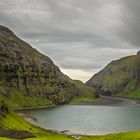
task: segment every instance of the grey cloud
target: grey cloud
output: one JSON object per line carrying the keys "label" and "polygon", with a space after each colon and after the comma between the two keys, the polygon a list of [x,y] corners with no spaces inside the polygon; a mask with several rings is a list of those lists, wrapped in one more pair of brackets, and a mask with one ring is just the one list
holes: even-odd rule
{"label": "grey cloud", "polygon": [[[59,30],[55,30],[51,29],[50,31],[49,28],[47,32],[30,33],[26,33],[22,35],[24,37],[33,41],[34,40],[35,42],[38,41],[38,43],[46,42],[51,43],[63,43],[70,42],[68,43],[75,42],[75,43],[78,42],[84,43],[91,44],[87,46],[90,47],[92,49],[96,48],[100,46],[100,48],[109,47],[111,47],[114,42],[111,41],[103,38],[102,37],[97,35],[93,33],[92,34],[87,32],[80,32],[79,30],[78,34],[76,31],[75,33],[73,32],[63,31]],[[66,45],[65,47],[67,47]]]}
{"label": "grey cloud", "polygon": [[13,30],[19,36],[31,44],[40,51],[53,59],[57,65],[64,69],[82,70],[84,71],[91,72],[103,68],[106,64],[112,60],[117,59],[125,55],[135,54],[139,46],[140,40],[139,42],[140,31],[139,27],[140,23],[139,12],[140,6],[140,2],[137,0],[83,0],[16,0],[12,1],[8,0],[0,0],[0,24],[7,26]]}
{"label": "grey cloud", "polygon": [[140,1],[138,0],[123,0],[122,2],[122,6],[121,10],[122,14],[121,19],[123,24],[118,33],[120,38],[123,40],[124,40],[129,43],[134,47],[140,48],[140,15],[139,17],[140,11]]}
{"label": "grey cloud", "polygon": [[[127,55],[135,54],[137,50],[133,49],[116,49],[106,48],[102,48],[88,49],[91,48],[87,46],[90,44],[84,44],[80,42],[72,43],[73,44],[67,43],[52,43],[42,42],[44,43],[39,43],[40,45],[39,50],[40,51],[45,54],[49,55],[60,67],[67,69],[77,69],[87,71],[92,71],[95,69],[100,69],[104,67],[108,63],[113,60],[120,58]],[[38,46],[38,43],[35,43],[31,44],[34,46]],[[35,48],[39,49],[37,47]]]}
{"label": "grey cloud", "polygon": [[[107,3],[103,0],[80,0],[74,1],[76,0],[57,0],[59,1],[53,0],[46,0],[36,1],[38,0],[31,1],[33,0],[27,1],[29,2],[23,0],[19,2],[11,3],[7,0],[2,2],[1,3],[1,11],[4,11],[3,12],[0,16],[0,17],[4,15],[9,20],[4,20],[6,24],[12,28],[14,28],[16,32],[25,38],[31,38],[33,39],[42,37],[52,41],[63,41],[72,41],[85,41],[93,43],[93,42],[100,46],[104,47],[106,43],[110,44],[107,46],[110,46],[111,40],[106,39],[105,34],[109,34],[107,30],[104,31],[104,28],[99,24],[101,16],[100,18],[97,13],[99,8],[104,4]],[[37,14],[41,11],[41,15]],[[112,0],[109,1],[112,2]],[[35,6],[38,5],[40,6]]]}

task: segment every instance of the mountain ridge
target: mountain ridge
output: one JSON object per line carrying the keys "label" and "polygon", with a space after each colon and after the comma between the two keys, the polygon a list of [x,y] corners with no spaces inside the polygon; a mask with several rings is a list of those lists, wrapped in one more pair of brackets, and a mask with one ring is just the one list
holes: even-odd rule
{"label": "mountain ridge", "polygon": [[[86,94],[85,90],[79,89],[78,82],[74,81],[67,76],[63,74],[57,66],[53,62],[49,57],[42,54],[30,45],[16,36],[11,30],[4,26],[0,26],[0,100],[3,100],[11,106],[15,108],[25,107],[46,105],[59,104],[69,103],[75,96]],[[85,87],[88,92],[89,88]],[[86,86],[83,84],[82,82],[83,86]],[[94,92],[93,97],[94,99]]]}
{"label": "mountain ridge", "polygon": [[99,93],[105,95],[114,95],[130,97],[135,98],[140,98],[140,94],[137,93],[140,91],[140,55],[139,51],[136,55],[128,56],[121,58],[118,60],[113,61],[110,63],[104,68],[99,72],[92,77],[92,78],[88,80],[86,84],[91,87],[92,87],[96,88]]}

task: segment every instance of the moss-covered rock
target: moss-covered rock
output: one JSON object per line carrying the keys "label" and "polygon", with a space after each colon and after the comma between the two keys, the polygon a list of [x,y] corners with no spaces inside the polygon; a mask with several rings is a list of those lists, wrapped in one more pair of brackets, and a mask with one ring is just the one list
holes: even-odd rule
{"label": "moss-covered rock", "polygon": [[9,110],[7,106],[3,100],[0,102],[0,113],[3,117],[7,117],[6,116],[9,112]]}

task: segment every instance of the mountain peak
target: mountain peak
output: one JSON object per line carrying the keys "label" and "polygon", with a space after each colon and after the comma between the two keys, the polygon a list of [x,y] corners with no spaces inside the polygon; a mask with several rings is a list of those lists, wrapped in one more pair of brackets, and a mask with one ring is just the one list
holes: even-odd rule
{"label": "mountain peak", "polygon": [[8,28],[4,26],[0,25],[0,39],[3,38],[8,38],[15,35],[14,34],[9,28]]}

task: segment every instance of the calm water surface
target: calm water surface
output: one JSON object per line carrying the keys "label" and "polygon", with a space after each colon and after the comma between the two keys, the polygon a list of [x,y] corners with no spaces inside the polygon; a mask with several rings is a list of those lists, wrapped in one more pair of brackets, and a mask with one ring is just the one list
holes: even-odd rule
{"label": "calm water surface", "polygon": [[[27,120],[43,128],[56,130],[59,131],[68,130],[72,133],[78,133],[86,135],[100,135],[110,133],[124,132],[136,130],[140,130],[140,107],[119,107],[101,106],[97,106],[71,105],[64,105],[66,106],[62,106],[44,109],[35,110],[29,111],[25,111],[25,114],[26,113],[30,116]],[[36,118],[36,122],[35,120],[33,121],[30,117],[32,117]]]}

